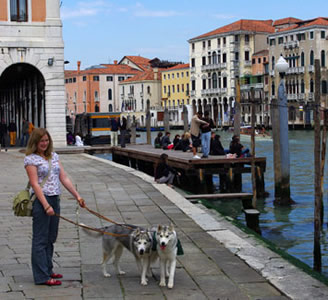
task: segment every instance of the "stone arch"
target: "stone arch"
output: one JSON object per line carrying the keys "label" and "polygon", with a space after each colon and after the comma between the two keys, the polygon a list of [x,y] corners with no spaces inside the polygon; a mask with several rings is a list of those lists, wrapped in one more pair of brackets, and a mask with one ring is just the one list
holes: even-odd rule
{"label": "stone arch", "polygon": [[46,112],[45,89],[46,83],[45,78],[39,69],[32,65],[27,63],[15,63],[5,68],[0,77],[0,118],[4,118],[7,123],[12,120],[16,123],[19,138],[21,135],[21,127],[23,118],[33,123],[35,127],[46,127]]}

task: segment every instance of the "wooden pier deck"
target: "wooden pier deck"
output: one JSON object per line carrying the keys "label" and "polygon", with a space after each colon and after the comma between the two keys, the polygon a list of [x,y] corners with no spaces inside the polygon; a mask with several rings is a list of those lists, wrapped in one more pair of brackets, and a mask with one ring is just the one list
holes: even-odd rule
{"label": "wooden pier deck", "polygon": [[[152,146],[147,144],[141,144],[133,145],[129,144],[125,148],[117,147],[111,147],[111,151],[113,156],[113,161],[133,167],[153,176],[157,164],[162,153],[168,154],[168,161],[169,165],[180,171],[183,175],[179,184],[188,190],[199,193],[210,193],[213,189],[213,184],[212,175],[220,175],[220,191],[225,192],[240,193],[242,188],[242,174],[247,173],[251,173],[251,163],[253,158],[249,157],[245,158],[227,158],[224,156],[210,156],[205,159],[193,159],[193,152],[186,152],[170,150],[156,149]],[[255,157],[254,159],[256,170],[256,186],[259,197],[264,194],[264,174],[266,167],[266,157]]]}

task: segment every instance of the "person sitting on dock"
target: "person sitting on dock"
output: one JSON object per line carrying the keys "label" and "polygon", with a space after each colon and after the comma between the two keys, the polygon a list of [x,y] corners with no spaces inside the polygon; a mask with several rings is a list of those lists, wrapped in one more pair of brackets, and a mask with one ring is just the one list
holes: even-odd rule
{"label": "person sitting on dock", "polygon": [[166,183],[169,187],[173,187],[173,182],[176,175],[181,176],[181,173],[176,171],[168,165],[168,155],[164,153],[163,152],[160,157],[159,163],[156,168],[155,175],[155,180],[156,182],[161,184]]}
{"label": "person sitting on dock", "polygon": [[187,132],[183,134],[183,137],[180,142],[180,148],[183,152],[187,152],[192,150],[192,145],[191,134],[188,132]]}
{"label": "person sitting on dock", "polygon": [[154,144],[155,148],[161,148],[162,146],[162,139],[163,133],[161,132],[160,131],[155,139]]}
{"label": "person sitting on dock", "polygon": [[173,148],[173,145],[170,140],[170,132],[166,132],[166,133],[162,140],[162,148],[165,150],[169,150]]}
{"label": "person sitting on dock", "polygon": [[202,112],[200,111],[199,111],[192,117],[191,122],[190,130],[192,142],[193,158],[197,159],[201,159],[200,158],[197,154],[197,149],[200,145],[201,147],[200,132],[200,125],[202,124],[207,125],[205,124],[209,125],[210,124],[205,121],[201,120],[202,116]]}
{"label": "person sitting on dock", "polygon": [[229,153],[234,154],[236,154],[237,157],[248,157],[249,155],[249,149],[247,148],[245,149],[243,145],[240,142],[239,136],[235,135],[232,138],[229,149]]}
{"label": "person sitting on dock", "polygon": [[180,149],[176,149],[176,148],[180,142],[181,140],[181,138],[179,134],[176,134],[173,141],[173,148],[174,150],[178,150]]}
{"label": "person sitting on dock", "polygon": [[221,143],[220,139],[220,135],[216,135],[216,133],[214,132],[211,133],[210,150],[210,155],[225,155],[226,153]]}

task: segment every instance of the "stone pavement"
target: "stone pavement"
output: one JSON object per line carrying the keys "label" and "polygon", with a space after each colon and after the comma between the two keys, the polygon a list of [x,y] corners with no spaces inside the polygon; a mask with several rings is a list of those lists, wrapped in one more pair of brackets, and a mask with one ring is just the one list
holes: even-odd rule
{"label": "stone pavement", "polygon": [[[55,271],[64,274],[63,285],[59,287],[35,286],[32,279],[30,260],[31,236],[31,218],[14,217],[11,208],[11,197],[26,184],[27,178],[23,165],[24,155],[15,150],[10,149],[7,153],[0,152],[1,175],[0,180],[0,300],[14,299],[143,299],[237,299],[328,299],[328,288],[283,260],[251,237],[236,228],[221,216],[200,206],[193,205],[174,190],[164,185],[154,184],[153,178],[130,168],[84,154],[60,155],[64,167],[89,207],[116,221],[149,227],[153,225],[174,223],[185,252],[184,256],[179,256],[176,272],[175,285],[172,290],[159,287],[159,264],[153,266],[153,275],[147,286],[140,286],[140,276],[132,255],[125,250],[121,260],[122,269],[126,271],[126,275],[117,276],[111,264],[108,268],[113,276],[109,278],[103,278],[100,263],[102,258],[101,239],[92,238],[73,225],[61,220],[58,240],[55,245]],[[74,199],[65,191],[61,198],[62,215],[70,219],[79,221],[91,226],[98,227],[108,225],[83,209],[79,209]]]}

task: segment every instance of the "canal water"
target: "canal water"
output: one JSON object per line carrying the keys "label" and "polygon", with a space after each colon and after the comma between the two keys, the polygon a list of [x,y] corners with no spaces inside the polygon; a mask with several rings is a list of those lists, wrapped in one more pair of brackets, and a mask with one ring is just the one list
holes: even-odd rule
{"label": "canal water", "polygon": [[[277,207],[273,205],[274,197],[273,147],[272,141],[263,140],[261,141],[256,141],[256,156],[263,156],[267,158],[267,166],[265,174],[265,189],[269,194],[266,198],[257,200],[257,209],[261,212],[260,217],[260,227],[264,238],[270,241],[276,246],[310,266],[312,269],[313,263],[314,201],[314,131],[289,131],[289,140],[291,183],[291,194],[292,198],[296,203],[289,207]],[[221,213],[231,217],[245,225],[245,220],[240,200],[219,200],[211,201],[211,205]],[[322,233],[322,273],[328,278],[328,197],[327,193],[328,181],[328,174],[326,166],[324,185],[325,189],[324,198],[325,211],[324,220],[324,229]],[[223,131],[216,131],[221,137],[221,141],[224,147],[228,148],[232,133]],[[243,175],[243,192],[252,192],[251,179],[250,174]],[[146,133],[142,132],[139,138],[137,138],[137,143],[144,143],[146,140]],[[219,178],[215,176],[213,180],[217,190],[219,187]],[[183,131],[171,131],[171,141],[176,133],[181,135]],[[250,141],[243,141],[242,139],[241,144],[250,148]],[[152,142],[155,138],[158,132],[152,132]],[[107,158],[112,159],[109,155]]]}

